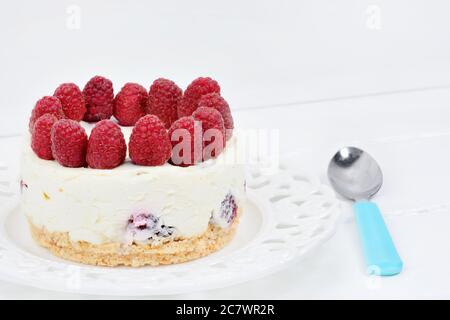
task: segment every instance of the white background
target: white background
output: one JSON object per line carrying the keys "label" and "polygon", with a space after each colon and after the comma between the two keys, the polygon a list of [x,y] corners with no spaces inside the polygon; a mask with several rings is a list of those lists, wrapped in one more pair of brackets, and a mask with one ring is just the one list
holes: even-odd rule
{"label": "white background", "polygon": [[[230,103],[237,125],[246,128],[279,128],[281,135],[281,152],[298,152],[299,166],[311,162],[323,179],[328,157],[340,146],[352,143],[366,148],[379,160],[385,174],[385,184],[376,199],[386,214],[386,219],[405,263],[405,271],[397,277],[378,279],[365,276],[356,232],[350,209],[345,211],[343,220],[335,236],[308,259],[289,269],[265,279],[226,289],[173,297],[182,298],[450,298],[450,202],[447,181],[450,177],[450,7],[449,1],[374,0],[306,1],[44,1],[3,1],[0,6],[0,135],[11,137],[0,140],[1,160],[12,167],[17,161],[19,140],[15,135],[23,131],[35,101],[42,96],[51,94],[59,83],[73,81],[81,86],[96,73],[112,79],[116,92],[126,81],[139,82],[147,88],[156,77],[164,76],[184,87],[195,77],[209,75],[220,81],[223,94]],[[84,296],[54,293],[0,282],[0,298],[79,298]]]}

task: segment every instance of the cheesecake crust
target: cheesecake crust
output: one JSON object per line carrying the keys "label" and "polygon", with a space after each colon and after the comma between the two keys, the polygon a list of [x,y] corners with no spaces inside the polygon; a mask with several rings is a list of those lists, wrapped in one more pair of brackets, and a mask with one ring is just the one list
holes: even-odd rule
{"label": "cheesecake crust", "polygon": [[69,260],[84,264],[113,267],[118,266],[125,266],[138,267],[147,265],[154,266],[180,263],[200,258],[219,250],[231,241],[236,231],[241,212],[239,212],[237,217],[230,227],[224,228],[214,225],[210,223],[207,230],[203,234],[199,236],[188,238],[179,238],[171,239],[165,242],[154,245],[150,244],[134,244],[129,245],[121,243],[116,243],[94,244],[84,241],[71,241],[67,232],[50,232],[44,227],[38,227],[29,221],[31,233],[34,239],[42,246],[48,249],[56,256]]}

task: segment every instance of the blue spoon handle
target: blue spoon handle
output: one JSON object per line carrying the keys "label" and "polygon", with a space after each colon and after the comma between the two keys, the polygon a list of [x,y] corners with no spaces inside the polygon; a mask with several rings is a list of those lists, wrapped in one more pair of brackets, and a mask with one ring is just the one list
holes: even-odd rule
{"label": "blue spoon handle", "polygon": [[378,207],[375,203],[368,201],[358,201],[353,206],[355,211],[356,219],[362,243],[363,251],[369,274],[374,274],[384,276],[396,275],[402,271],[403,263],[395,247],[380,211]]}

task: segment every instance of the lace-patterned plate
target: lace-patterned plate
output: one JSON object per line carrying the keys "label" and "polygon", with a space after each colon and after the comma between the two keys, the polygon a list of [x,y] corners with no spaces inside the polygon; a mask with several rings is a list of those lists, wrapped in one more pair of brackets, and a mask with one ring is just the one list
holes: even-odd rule
{"label": "lace-patterned plate", "polygon": [[300,172],[296,172],[282,164],[276,174],[265,175],[258,169],[249,170],[247,181],[248,198],[235,238],[227,247],[209,256],[191,262],[175,265],[157,267],[129,268],[110,268],[81,265],[56,258],[32,241],[25,218],[18,208],[17,199],[10,208],[0,211],[0,279],[50,290],[79,293],[107,295],[153,295],[176,294],[224,287],[259,278],[280,270],[308,253],[333,234],[340,214],[340,205],[333,192],[330,188],[320,183],[319,178]]}

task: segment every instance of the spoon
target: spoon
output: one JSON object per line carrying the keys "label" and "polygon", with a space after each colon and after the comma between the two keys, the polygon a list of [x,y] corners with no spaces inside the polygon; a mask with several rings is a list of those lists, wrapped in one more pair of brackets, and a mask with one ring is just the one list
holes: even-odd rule
{"label": "spoon", "polygon": [[334,155],[329,164],[328,169],[328,177],[333,188],[340,194],[346,198],[355,201],[353,207],[360,236],[368,273],[384,276],[395,275],[402,271],[403,263],[395,247],[380,211],[377,205],[373,202],[369,201],[371,197],[375,195],[381,187],[383,179],[382,172],[376,161],[366,152],[355,147],[346,147],[341,149]]}

